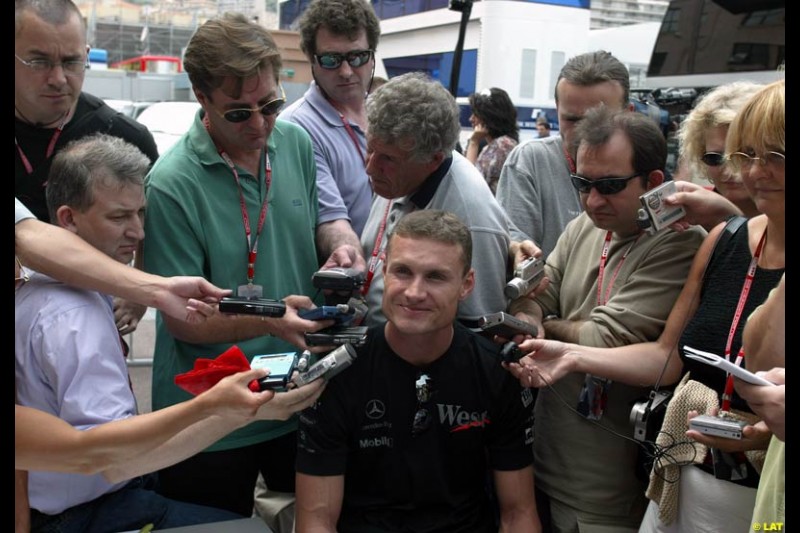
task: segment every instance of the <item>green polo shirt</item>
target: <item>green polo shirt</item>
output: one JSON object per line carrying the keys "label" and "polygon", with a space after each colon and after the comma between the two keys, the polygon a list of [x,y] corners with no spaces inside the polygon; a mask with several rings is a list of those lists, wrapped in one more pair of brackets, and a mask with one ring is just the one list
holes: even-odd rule
{"label": "green polo shirt", "polygon": [[[248,250],[238,188],[230,168],[220,156],[200,119],[200,110],[189,131],[172,148],[158,159],[146,179],[147,211],[145,226],[144,264],[146,271],[164,276],[185,275],[202,276],[219,287],[234,289],[246,282]],[[310,137],[301,127],[278,120],[268,140],[268,150],[272,171],[266,219],[259,240],[254,282],[262,286],[264,298],[280,299],[291,294],[314,296],[311,277],[318,268],[315,240],[318,210],[315,161]],[[192,369],[197,358],[214,358],[231,347],[231,343],[191,344],[177,340],[168,332],[160,312],[157,316],[152,391],[153,410],[184,401],[192,397],[174,384],[174,376]],[[283,422],[256,422],[232,433],[207,450],[214,451],[238,448],[281,436],[296,428],[296,419]],[[251,238],[255,238],[260,210],[267,191],[263,161],[257,177],[237,167],[251,228]],[[277,338],[267,336],[235,342],[250,360],[254,355],[290,351],[298,348]]]}

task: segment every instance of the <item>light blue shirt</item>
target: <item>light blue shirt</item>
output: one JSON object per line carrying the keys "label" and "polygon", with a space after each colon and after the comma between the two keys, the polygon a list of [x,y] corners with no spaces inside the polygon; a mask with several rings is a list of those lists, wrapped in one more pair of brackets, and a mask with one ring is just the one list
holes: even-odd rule
{"label": "light blue shirt", "polygon": [[348,120],[352,137],[345,126],[344,119],[323,95],[313,80],[304,96],[279,114],[279,119],[293,122],[303,127],[309,134],[312,140],[317,170],[316,174],[319,206],[319,223],[348,218],[354,231],[360,236],[369,214],[372,200],[372,190],[365,167],[366,147],[365,132],[356,124]]}
{"label": "light blue shirt", "polygon": [[[39,273],[31,272],[31,280],[15,293],[15,376],[18,403],[44,411],[60,418],[77,429],[84,430],[111,421],[136,415],[136,402],[129,384],[128,373],[114,319],[111,297],[69,286]],[[71,507],[90,501],[120,488],[126,483],[110,484],[100,475],[85,475],[30,471],[29,476],[29,501],[32,508],[47,514],[58,514]]]}
{"label": "light blue shirt", "polygon": [[15,196],[15,224],[23,220],[30,218],[35,218],[32,212],[19,200]]}

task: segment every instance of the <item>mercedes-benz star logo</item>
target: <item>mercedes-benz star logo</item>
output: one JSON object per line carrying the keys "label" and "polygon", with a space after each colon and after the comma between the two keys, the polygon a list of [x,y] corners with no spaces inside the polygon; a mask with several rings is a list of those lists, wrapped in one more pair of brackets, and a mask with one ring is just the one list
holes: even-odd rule
{"label": "mercedes-benz star logo", "polygon": [[382,418],[386,412],[384,404],[379,400],[372,399],[368,402],[366,406],[366,414],[368,418],[375,420]]}

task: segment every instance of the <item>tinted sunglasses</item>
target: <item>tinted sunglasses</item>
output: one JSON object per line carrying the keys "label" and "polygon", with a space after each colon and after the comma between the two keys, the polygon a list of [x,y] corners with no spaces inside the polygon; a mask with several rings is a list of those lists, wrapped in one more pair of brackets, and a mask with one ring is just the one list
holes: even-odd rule
{"label": "tinted sunglasses", "polygon": [[717,152],[705,152],[701,158],[702,162],[706,165],[712,167],[720,166],[725,162],[725,158],[724,154]]}
{"label": "tinted sunglasses", "polygon": [[285,104],[285,94],[281,85],[281,96],[255,108],[248,108],[232,109],[222,113],[216,112],[230,123],[239,123],[244,122],[250,119],[253,113],[260,112],[264,117],[268,117],[277,114]]}
{"label": "tinted sunglasses", "polygon": [[341,65],[343,61],[346,61],[350,67],[355,68],[362,66],[369,62],[373,55],[373,50],[355,50],[343,54],[334,52],[314,55],[318,63],[322,68],[332,70],[338,69]]}
{"label": "tinted sunglasses", "polygon": [[627,177],[607,177],[594,180],[591,180],[576,174],[570,174],[572,185],[581,193],[589,194],[594,187],[601,195],[612,195],[620,192],[625,189],[629,180],[640,177],[640,173]]}

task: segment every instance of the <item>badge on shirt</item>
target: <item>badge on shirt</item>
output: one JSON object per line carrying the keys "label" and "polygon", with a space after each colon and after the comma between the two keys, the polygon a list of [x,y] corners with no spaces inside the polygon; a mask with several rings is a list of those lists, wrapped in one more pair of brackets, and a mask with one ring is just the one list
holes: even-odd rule
{"label": "badge on shirt", "polygon": [[577,410],[581,415],[590,420],[600,420],[607,404],[608,392],[612,382],[609,380],[588,374],[586,374],[584,383],[581,389],[578,400]]}
{"label": "badge on shirt", "polygon": [[237,290],[237,295],[242,298],[253,299],[262,298],[263,292],[262,286],[256,284],[248,283],[249,284],[240,285]]}

